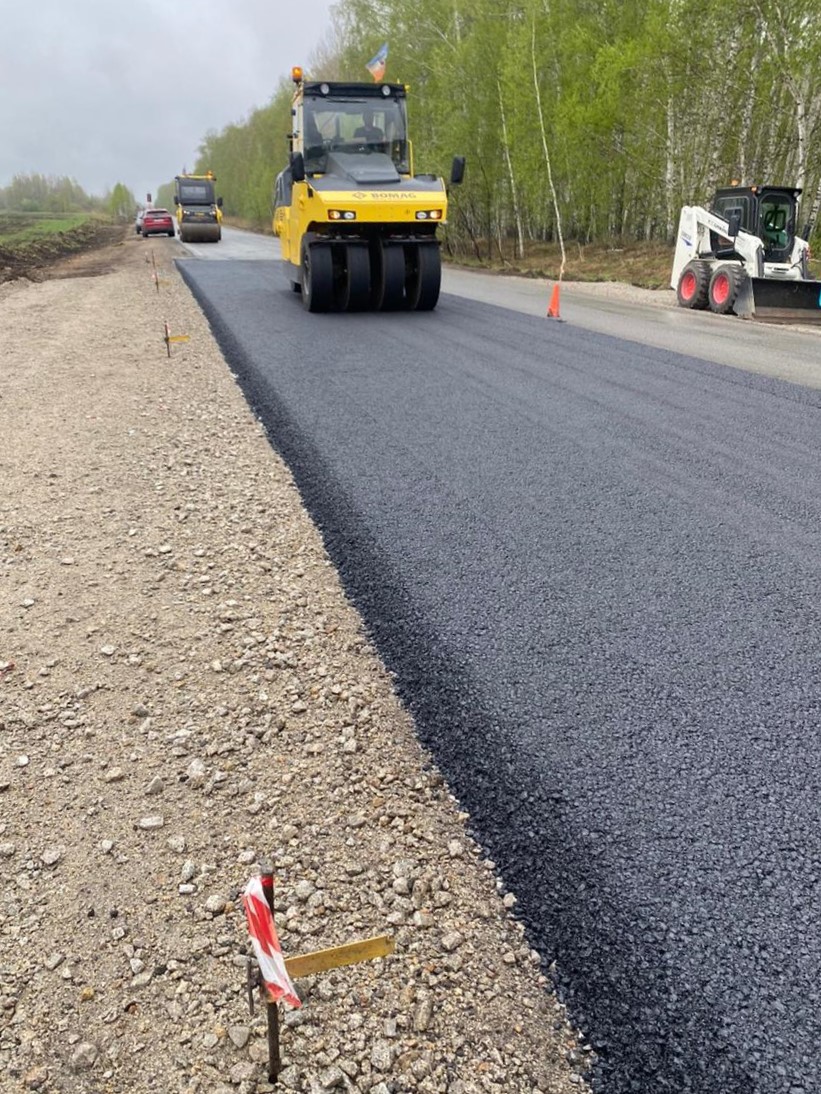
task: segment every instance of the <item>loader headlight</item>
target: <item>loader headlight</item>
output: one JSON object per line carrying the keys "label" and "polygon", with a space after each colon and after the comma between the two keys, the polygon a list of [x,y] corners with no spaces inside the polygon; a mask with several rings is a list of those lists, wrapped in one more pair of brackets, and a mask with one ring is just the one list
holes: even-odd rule
{"label": "loader headlight", "polygon": [[327,95],[330,90],[328,83],[322,83],[319,90],[323,95]]}
{"label": "loader headlight", "polygon": [[384,97],[389,97],[391,93],[391,89],[389,85],[382,85],[381,92]]}
{"label": "loader headlight", "polygon": [[338,220],[352,221],[356,219],[356,212],[349,210],[329,210],[328,214],[329,220],[340,221]]}

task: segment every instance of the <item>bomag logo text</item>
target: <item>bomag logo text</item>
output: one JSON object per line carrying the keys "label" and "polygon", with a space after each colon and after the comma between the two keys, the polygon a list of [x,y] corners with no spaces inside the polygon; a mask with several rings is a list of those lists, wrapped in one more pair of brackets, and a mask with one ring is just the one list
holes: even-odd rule
{"label": "bomag logo text", "polygon": [[419,200],[419,195],[414,192],[353,192],[352,198],[359,200],[369,199],[383,201],[398,201]]}

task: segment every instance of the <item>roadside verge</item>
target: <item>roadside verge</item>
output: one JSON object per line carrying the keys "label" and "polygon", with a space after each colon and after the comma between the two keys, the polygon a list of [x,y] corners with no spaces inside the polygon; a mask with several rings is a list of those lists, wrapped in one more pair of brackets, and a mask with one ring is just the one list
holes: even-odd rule
{"label": "roadside verge", "polygon": [[[580,1089],[583,1054],[512,913],[516,901],[499,893],[494,869],[466,834],[465,819],[422,748],[344,594],[289,475],[250,413],[174,263],[176,242],[126,240],[112,272],[99,276],[0,286],[0,339],[6,352],[0,418],[0,582],[0,862],[5,877],[0,909],[0,1066],[26,1090],[264,1092],[265,1020],[247,1016],[242,953],[248,941],[238,895],[260,858],[273,858],[277,879],[277,923],[285,953],[298,953],[388,931],[397,937],[394,957],[299,982],[306,1006],[286,1017],[282,1040],[286,1090],[561,1093]],[[190,341],[164,347],[164,323]]]}

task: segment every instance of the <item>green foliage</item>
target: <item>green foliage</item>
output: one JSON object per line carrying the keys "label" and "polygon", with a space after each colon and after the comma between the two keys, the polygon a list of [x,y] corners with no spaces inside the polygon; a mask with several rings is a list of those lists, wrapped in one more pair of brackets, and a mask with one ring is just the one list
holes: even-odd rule
{"label": "green foliage", "polygon": [[134,215],[137,204],[133,192],[123,184],[118,182],[106,198],[106,208],[112,218],[123,221],[131,219]]}
{"label": "green foliage", "polygon": [[87,223],[90,218],[86,213],[68,217],[61,217],[57,215],[45,215],[30,214],[19,212],[0,214],[0,243],[4,249],[33,242],[56,235],[73,232]]}
{"label": "green foliage", "polygon": [[32,174],[15,176],[7,187],[0,189],[0,211],[11,211],[57,213],[86,212],[101,208],[101,199],[88,196],[75,180],[65,177],[56,177]]}
{"label": "green foliage", "polygon": [[162,184],[157,190],[155,200],[156,207],[170,210],[174,209],[173,201],[175,189],[173,181]]}
{"label": "green foliage", "polygon": [[[482,256],[512,257],[520,242],[551,242],[556,236],[555,215],[546,172],[547,145],[565,237],[580,242],[670,240],[682,205],[706,201],[715,187],[729,182],[798,184],[805,188],[803,222],[817,223],[821,197],[821,161],[813,154],[821,136],[821,23],[818,0],[729,0],[720,7],[702,0],[421,0],[340,0],[334,9],[335,39],[305,69],[310,78],[369,80],[364,63],[386,39],[390,48],[386,78],[410,85],[409,111],[415,170],[447,174],[453,153],[468,156],[466,183],[453,197],[447,242]],[[227,213],[259,225],[269,225],[272,184],[286,160],[291,87],[283,80],[269,104],[238,123],[204,137],[196,169],[216,172]],[[540,99],[545,122],[542,135],[537,106]]]}
{"label": "green foliage", "polygon": [[200,173],[210,170],[217,176],[219,194],[224,198],[224,213],[259,227],[270,227],[272,212],[272,194],[275,175],[286,165],[288,150],[286,135],[290,129],[291,84],[283,80],[269,104],[252,112],[244,122],[230,125],[220,133],[209,132],[201,143],[194,171]]}

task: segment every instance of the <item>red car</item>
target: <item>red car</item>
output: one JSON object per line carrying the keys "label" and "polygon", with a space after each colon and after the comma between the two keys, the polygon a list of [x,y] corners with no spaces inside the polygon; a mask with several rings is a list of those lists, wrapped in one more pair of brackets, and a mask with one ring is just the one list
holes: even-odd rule
{"label": "red car", "polygon": [[153,234],[166,234],[172,238],[175,234],[175,221],[167,209],[155,208],[144,211],[141,231],[143,238]]}

